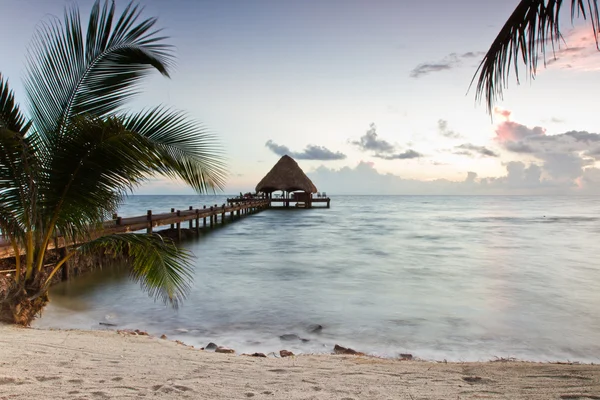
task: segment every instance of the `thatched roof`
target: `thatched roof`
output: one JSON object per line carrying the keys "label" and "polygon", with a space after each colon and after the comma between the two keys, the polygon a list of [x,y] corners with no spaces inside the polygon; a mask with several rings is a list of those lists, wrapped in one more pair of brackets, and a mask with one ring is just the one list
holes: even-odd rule
{"label": "thatched roof", "polygon": [[282,190],[290,192],[299,190],[311,193],[316,193],[317,189],[312,182],[293,159],[287,155],[284,155],[258,184],[256,187],[256,192],[270,193],[274,191]]}

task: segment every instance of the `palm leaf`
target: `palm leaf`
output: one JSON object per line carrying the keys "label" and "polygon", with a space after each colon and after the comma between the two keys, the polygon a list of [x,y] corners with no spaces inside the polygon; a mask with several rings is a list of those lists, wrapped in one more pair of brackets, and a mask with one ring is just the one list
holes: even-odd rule
{"label": "palm leaf", "polygon": [[[536,77],[540,56],[546,63],[547,45],[553,50],[560,45],[562,34],[560,28],[560,12],[564,0],[522,0],[511,15],[490,47],[479,66],[472,80],[471,86],[477,78],[476,97],[478,101],[485,98],[488,112],[492,112],[493,107],[497,100],[502,98],[502,94],[507,85],[512,66],[516,79],[519,84],[519,62],[524,63],[528,76],[532,79]],[[598,0],[571,0],[571,20],[578,16],[590,19],[597,45],[600,25],[600,18]]]}
{"label": "palm leaf", "polygon": [[155,146],[160,162],[156,169],[158,173],[174,178],[178,177],[187,183],[200,193],[222,189],[224,185],[226,173],[222,149],[218,144],[216,137],[201,126],[187,118],[184,113],[160,107],[123,117],[125,126],[127,130],[138,133],[152,142]]}
{"label": "palm leaf", "polygon": [[87,236],[89,229],[96,227],[116,210],[126,193],[145,180],[147,176],[153,173],[153,166],[158,163],[158,158],[153,148],[153,144],[143,137],[126,130],[120,120],[116,118],[107,119],[76,117],[71,123],[65,137],[51,137],[50,146],[52,157],[46,168],[43,181],[40,185],[40,193],[46,213],[45,220],[49,227],[57,226],[65,236]]}
{"label": "palm leaf", "polygon": [[91,10],[86,37],[84,39],[79,12],[75,5],[65,10],[64,23],[57,19],[52,19],[40,25],[28,52],[25,85],[30,110],[37,130],[46,136],[57,133],[64,134],[71,119],[76,115],[108,116],[137,94],[142,79],[155,69],[166,76],[173,61],[172,47],[164,43],[164,39],[154,27],[156,18],[140,19],[141,8],[133,3],[129,4],[119,18],[115,20],[115,6],[113,1],[96,1]]}
{"label": "palm leaf", "polygon": [[150,296],[170,304],[175,307],[184,299],[190,287],[192,276],[191,254],[185,250],[179,248],[171,241],[156,234],[151,235],[137,234],[119,234],[115,235],[105,236],[83,244],[76,250],[84,255],[91,256],[102,255],[117,259],[125,259],[131,266],[131,278],[140,283],[143,289],[148,292]]}
{"label": "palm leaf", "polygon": [[25,118],[22,114],[18,104],[16,104],[13,91],[9,87],[8,81],[5,80],[0,72],[0,129],[6,129],[24,135],[29,128]]}

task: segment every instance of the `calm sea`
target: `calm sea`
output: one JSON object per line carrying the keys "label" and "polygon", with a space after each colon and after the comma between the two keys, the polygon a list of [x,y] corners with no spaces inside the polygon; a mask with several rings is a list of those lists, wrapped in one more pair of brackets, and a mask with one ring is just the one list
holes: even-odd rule
{"label": "calm sea", "polygon": [[[540,361],[572,360],[600,362],[600,197],[551,197],[333,196],[331,209],[291,210],[267,210],[182,244],[196,255],[195,280],[188,299],[178,311],[153,301],[128,279],[127,272],[106,269],[53,288],[50,303],[36,327],[103,329],[99,322],[117,323],[117,329],[136,328],[202,347],[211,341],[243,352],[291,350],[296,353],[327,353],[336,343],[376,355],[393,357],[405,352],[424,359],[483,360],[506,357]],[[122,208],[122,216],[144,215],[148,208],[156,212],[223,203],[225,197],[174,196],[132,196]],[[282,341],[280,335],[292,334],[309,341]],[[324,327],[320,333],[309,332],[311,324]]]}

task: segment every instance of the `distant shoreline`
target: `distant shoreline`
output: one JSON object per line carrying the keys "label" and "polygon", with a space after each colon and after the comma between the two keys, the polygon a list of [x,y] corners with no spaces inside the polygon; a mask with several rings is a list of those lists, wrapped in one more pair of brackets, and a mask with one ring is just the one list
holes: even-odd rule
{"label": "distant shoreline", "polygon": [[121,398],[158,395],[162,398],[195,398],[218,399],[249,398],[286,398],[347,399],[414,398],[503,398],[597,398],[600,394],[600,366],[584,364],[559,364],[520,362],[447,363],[418,361],[404,361],[357,356],[324,355],[277,358],[260,358],[203,351],[168,340],[107,331],[53,330],[31,329],[0,325],[0,386],[0,398],[35,398],[42,392],[46,398],[93,396],[108,398]]}

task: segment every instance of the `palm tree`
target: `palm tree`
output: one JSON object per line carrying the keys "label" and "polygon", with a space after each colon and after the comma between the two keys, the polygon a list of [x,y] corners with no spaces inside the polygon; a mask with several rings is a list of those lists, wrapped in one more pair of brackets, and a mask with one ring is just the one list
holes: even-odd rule
{"label": "palm tree", "polygon": [[[64,21],[54,19],[40,24],[28,52],[24,85],[29,113],[25,115],[16,102],[7,82],[0,74],[0,228],[14,249],[16,274],[0,280],[0,320],[28,324],[47,302],[47,291],[51,280],[68,260],[98,256],[124,259],[131,267],[132,275],[151,295],[176,306],[184,297],[190,281],[190,254],[156,235],[126,234],[98,236],[98,228],[116,209],[130,191],[150,177],[158,175],[181,179],[200,193],[221,188],[225,177],[222,153],[215,138],[183,113],[160,106],[131,114],[122,108],[139,90],[141,81],[154,70],[167,77],[174,60],[173,49],[155,28],[156,18],[140,19],[140,6],[130,3],[116,19],[114,2],[97,0],[92,8],[85,34],[82,28],[78,8],[73,6],[65,8]],[[50,254],[48,245],[59,237],[70,245],[66,251]]]}
{"label": "palm tree", "polygon": [[[507,84],[512,65],[517,81],[519,83],[519,70],[518,65],[522,61],[530,78],[535,78],[539,60],[541,56],[545,64],[548,45],[553,51],[563,40],[560,28],[560,12],[563,5],[563,0],[522,0],[511,15],[490,47],[473,78],[472,84],[480,73],[477,82],[476,97],[478,101],[485,97],[488,112],[491,112],[496,101],[502,97],[502,93]],[[598,0],[571,0],[571,22],[577,17],[590,19],[597,46],[600,30],[600,16]]]}

